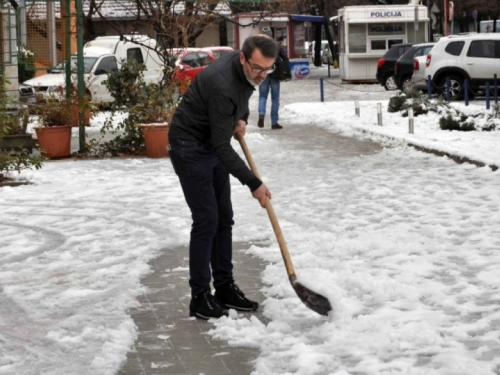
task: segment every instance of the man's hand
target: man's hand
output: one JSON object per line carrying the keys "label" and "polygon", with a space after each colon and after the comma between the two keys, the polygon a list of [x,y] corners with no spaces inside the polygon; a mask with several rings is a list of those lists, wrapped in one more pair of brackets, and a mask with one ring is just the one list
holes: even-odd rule
{"label": "man's hand", "polygon": [[237,139],[236,134],[236,133],[240,132],[241,136],[245,136],[246,132],[246,123],[244,120],[240,120],[238,121],[233,133],[234,134],[234,138]]}
{"label": "man's hand", "polygon": [[260,187],[252,192],[252,196],[259,201],[260,204],[262,208],[266,208],[266,198],[271,199],[271,193],[267,187],[263,182]]}

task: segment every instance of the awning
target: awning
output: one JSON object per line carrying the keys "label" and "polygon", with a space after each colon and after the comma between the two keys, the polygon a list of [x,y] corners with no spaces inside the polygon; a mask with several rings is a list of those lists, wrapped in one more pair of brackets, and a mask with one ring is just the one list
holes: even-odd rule
{"label": "awning", "polygon": [[323,16],[303,15],[290,15],[289,17],[291,21],[314,22],[319,22],[323,23],[325,22],[325,18]]}

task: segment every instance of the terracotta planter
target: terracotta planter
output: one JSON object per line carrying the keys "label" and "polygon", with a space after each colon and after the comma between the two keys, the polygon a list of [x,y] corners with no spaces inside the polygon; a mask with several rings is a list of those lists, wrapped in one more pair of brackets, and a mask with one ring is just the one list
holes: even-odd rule
{"label": "terracotta planter", "polygon": [[[71,125],[75,127],[79,126],[79,108],[76,106],[72,106],[71,109],[71,114],[72,118]],[[84,125],[86,126],[90,126],[90,122],[91,110],[89,109],[85,109],[84,112]]]}
{"label": "terracotta planter", "polygon": [[33,146],[32,133],[25,134],[21,134],[7,135],[3,137],[0,141],[0,149],[4,150],[13,151],[19,151],[23,149],[27,149],[31,154]]}
{"label": "terracotta planter", "polygon": [[139,125],[143,132],[145,140],[146,149],[146,153],[148,157],[153,158],[161,158],[169,156],[167,146],[168,148],[168,140],[169,124],[142,124],[144,125]]}
{"label": "terracotta planter", "polygon": [[66,126],[40,127],[35,128],[41,153],[44,156],[53,159],[62,158],[71,156],[71,138],[72,128],[71,124]]}

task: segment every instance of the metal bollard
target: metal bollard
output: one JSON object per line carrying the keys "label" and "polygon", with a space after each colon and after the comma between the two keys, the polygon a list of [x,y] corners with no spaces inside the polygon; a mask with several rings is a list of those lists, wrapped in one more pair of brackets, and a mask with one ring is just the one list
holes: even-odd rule
{"label": "metal bollard", "polygon": [[469,90],[468,81],[466,78],[464,81],[464,94],[465,106],[468,106],[469,104]]}
{"label": "metal bollard", "polygon": [[486,109],[489,110],[490,108],[490,89],[489,82],[486,82]]}
{"label": "metal bollard", "polygon": [[409,132],[410,134],[414,134],[414,113],[413,108],[409,108],[408,110],[409,126]]}
{"label": "metal bollard", "polygon": [[320,90],[321,102],[324,102],[324,85],[323,78],[320,78]]}
{"label": "metal bollard", "polygon": [[357,99],[355,99],[355,115],[358,117],[360,117],[360,113],[359,100]]}
{"label": "metal bollard", "polygon": [[428,75],[427,83],[428,97],[429,101],[432,97],[432,84],[431,75]]}
{"label": "metal bollard", "polygon": [[495,104],[498,104],[498,85],[497,74],[494,74],[494,98]]}
{"label": "metal bollard", "polygon": [[378,124],[379,126],[383,126],[382,121],[382,114],[381,103],[377,103],[377,108],[378,120]]}

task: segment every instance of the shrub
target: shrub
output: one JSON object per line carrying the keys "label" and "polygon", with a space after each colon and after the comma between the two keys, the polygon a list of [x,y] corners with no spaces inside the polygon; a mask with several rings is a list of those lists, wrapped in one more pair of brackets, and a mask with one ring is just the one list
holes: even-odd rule
{"label": "shrub", "polygon": [[117,124],[113,123],[113,118],[107,120],[101,130],[102,138],[107,134],[116,135],[113,139],[101,143],[94,141],[88,144],[91,155],[99,156],[127,154],[145,154],[145,148],[143,132],[139,127],[140,124],[163,122],[169,122],[177,105],[178,85],[170,79],[157,85],[144,83],[144,65],[132,60],[130,61],[122,61],[120,69],[110,73],[105,83],[115,100],[110,107],[113,113],[128,109],[128,116]]}
{"label": "shrub", "polygon": [[43,163],[46,159],[42,156],[31,156],[27,150],[23,150],[19,152],[13,153],[9,153],[5,151],[0,150],[0,182],[10,179],[9,178],[10,173],[15,172],[19,173],[23,170],[29,170],[34,169],[38,170],[42,168]]}
{"label": "shrub", "polygon": [[397,95],[390,98],[388,107],[388,111],[393,113],[401,111],[404,117],[408,116],[408,109],[413,107],[414,117],[422,114],[427,114],[429,111],[436,110],[435,105],[431,103],[426,95],[418,90],[412,89],[400,93]]}

